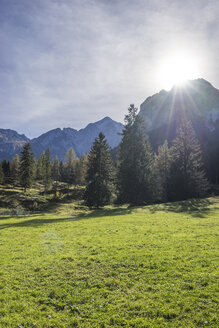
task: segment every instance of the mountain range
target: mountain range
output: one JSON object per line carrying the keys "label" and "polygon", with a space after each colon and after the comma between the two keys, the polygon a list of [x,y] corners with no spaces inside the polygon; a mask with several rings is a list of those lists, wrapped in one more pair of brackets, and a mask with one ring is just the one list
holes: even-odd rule
{"label": "mountain range", "polygon": [[[156,151],[159,146],[167,139],[170,145],[176,133],[178,122],[183,118],[191,120],[197,136],[201,144],[208,173],[212,181],[218,181],[219,173],[219,90],[215,88],[212,84],[203,79],[196,79],[187,82],[184,86],[175,86],[169,91],[161,90],[160,92],[149,97],[141,104],[139,113],[144,119],[153,149]],[[15,154],[19,153],[26,142],[30,142],[37,159],[45,149],[49,148],[53,159],[57,154],[60,160],[65,160],[65,155],[71,146],[78,157],[88,152],[95,138],[100,132],[104,133],[109,144],[112,149],[118,146],[121,139],[122,124],[113,120],[107,116],[105,118],[97,122],[88,124],[85,128],[78,131],[72,128],[55,129],[47,132],[31,140],[24,135],[20,135],[16,131],[5,129],[0,129],[0,160],[4,159],[11,160]]]}
{"label": "mountain range", "polygon": [[97,122],[88,124],[85,128],[78,131],[76,129],[70,128],[57,129],[51,130],[31,140],[23,134],[21,135],[15,131],[8,129],[0,129],[0,158],[1,160],[5,159],[10,160],[21,151],[25,143],[30,142],[34,153],[37,159],[43,151],[49,148],[51,152],[51,157],[53,158],[57,155],[60,160],[65,160],[65,155],[69,148],[73,148],[77,157],[87,153],[90,149],[93,142],[100,132],[104,133],[111,148],[115,148],[119,143],[121,139],[120,134],[123,128],[122,124],[113,120],[108,116]]}

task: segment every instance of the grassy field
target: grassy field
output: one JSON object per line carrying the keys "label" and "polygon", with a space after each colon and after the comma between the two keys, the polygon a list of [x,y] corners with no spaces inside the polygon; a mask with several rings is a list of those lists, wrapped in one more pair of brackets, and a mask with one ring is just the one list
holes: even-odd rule
{"label": "grassy field", "polygon": [[134,327],[138,328],[149,327],[219,327],[217,314],[218,306],[217,236],[217,226],[219,215],[219,196],[198,201],[191,201],[137,208],[117,207],[107,207],[102,210],[90,211],[67,199],[49,210],[37,213],[25,212],[10,215],[8,209],[0,210],[0,327],[100,327]]}

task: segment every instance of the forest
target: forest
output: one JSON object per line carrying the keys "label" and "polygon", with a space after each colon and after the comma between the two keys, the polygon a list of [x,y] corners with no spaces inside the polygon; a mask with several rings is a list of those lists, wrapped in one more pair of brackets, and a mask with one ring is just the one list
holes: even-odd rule
{"label": "forest", "polygon": [[138,113],[138,109],[133,105],[129,106],[125,121],[121,142],[117,150],[117,155],[115,159],[103,133],[96,138],[88,154],[76,158],[74,151],[71,147],[66,154],[66,162],[60,161],[57,156],[51,161],[50,149],[46,149],[37,160],[32,151],[30,143],[25,144],[20,155],[16,155],[11,162],[4,160],[0,166],[0,183],[4,185],[10,185],[23,188],[25,192],[30,188],[38,185],[43,186],[43,193],[54,193],[54,200],[59,200],[59,188],[61,183],[68,187],[73,186],[80,186],[83,191],[83,202],[90,207],[98,208],[107,204],[119,204],[142,205],[204,197],[211,192],[217,192],[216,187],[212,187],[206,176],[202,151],[191,122],[182,117],[179,121],[176,136],[170,147],[167,140],[159,146],[157,152],[153,152],[145,127],[144,119]]}

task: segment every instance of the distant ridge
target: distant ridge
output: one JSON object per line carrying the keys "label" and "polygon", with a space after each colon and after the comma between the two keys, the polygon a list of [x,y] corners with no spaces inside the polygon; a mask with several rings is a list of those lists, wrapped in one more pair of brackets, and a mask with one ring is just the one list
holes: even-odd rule
{"label": "distant ridge", "polygon": [[100,132],[104,133],[111,148],[117,147],[121,139],[120,134],[123,128],[122,124],[113,120],[109,117],[106,117],[94,123],[89,123],[85,128],[78,130],[71,128],[62,128],[64,129],[57,128],[44,133],[38,137],[31,140],[24,135],[19,134],[15,131],[7,129],[0,129],[0,160],[4,159],[11,160],[16,154],[20,152],[23,146],[26,142],[31,142],[33,150],[37,158],[39,157],[42,152],[48,148],[50,148],[51,154],[53,159],[57,155],[60,160],[65,160],[65,155],[69,148],[73,148],[77,157],[88,152],[94,140]]}

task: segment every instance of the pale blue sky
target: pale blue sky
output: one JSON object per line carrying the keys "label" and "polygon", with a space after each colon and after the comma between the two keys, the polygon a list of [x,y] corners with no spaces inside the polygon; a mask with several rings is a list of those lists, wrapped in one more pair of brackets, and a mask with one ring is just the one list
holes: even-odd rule
{"label": "pale blue sky", "polygon": [[200,76],[208,80],[219,89],[219,0],[213,0],[177,0],[63,0],[0,0],[0,127],[14,129],[32,138],[48,130],[58,127],[71,127],[79,129],[106,116],[122,122],[130,102],[138,106],[149,96],[165,87],[158,71],[159,63],[172,49],[185,48],[200,57],[203,64],[200,71]]}

